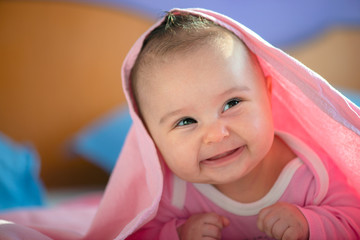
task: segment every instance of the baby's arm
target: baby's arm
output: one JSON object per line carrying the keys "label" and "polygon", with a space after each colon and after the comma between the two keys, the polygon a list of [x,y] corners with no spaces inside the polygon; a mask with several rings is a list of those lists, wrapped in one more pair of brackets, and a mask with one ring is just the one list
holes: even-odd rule
{"label": "baby's arm", "polygon": [[298,207],[306,218],[309,225],[309,235],[310,239],[360,239],[360,197],[352,187],[350,187],[344,174],[334,165],[330,165],[328,170],[329,178],[329,188],[327,194],[320,204],[316,205],[312,204],[307,204],[303,207]]}
{"label": "baby's arm", "polygon": [[309,233],[310,239],[360,239],[360,199],[353,196],[350,192],[346,193],[346,187],[344,184],[344,189],[336,193],[332,196],[330,196],[320,205],[312,205],[299,208],[306,218],[309,225]]}
{"label": "baby's arm", "polygon": [[335,166],[329,169],[329,176],[330,180],[328,193],[321,203],[316,205],[309,202],[303,207],[296,206],[288,203],[278,203],[264,209],[259,213],[258,224],[259,229],[263,231],[271,237],[279,239],[290,234],[292,237],[285,239],[296,239],[295,236],[308,237],[311,239],[360,239],[360,199],[353,188],[349,186],[345,177]]}

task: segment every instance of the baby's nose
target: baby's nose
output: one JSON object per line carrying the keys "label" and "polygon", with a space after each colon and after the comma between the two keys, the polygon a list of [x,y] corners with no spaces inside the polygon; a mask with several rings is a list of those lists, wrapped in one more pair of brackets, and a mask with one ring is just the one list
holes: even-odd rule
{"label": "baby's nose", "polygon": [[206,130],[204,136],[204,143],[207,144],[220,142],[225,138],[229,136],[229,131],[227,127],[224,123],[220,122],[216,122],[216,123],[209,125]]}

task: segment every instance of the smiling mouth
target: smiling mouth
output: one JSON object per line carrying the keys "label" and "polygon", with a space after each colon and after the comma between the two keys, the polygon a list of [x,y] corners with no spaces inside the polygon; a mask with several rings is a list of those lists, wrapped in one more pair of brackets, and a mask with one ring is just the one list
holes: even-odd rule
{"label": "smiling mouth", "polygon": [[245,146],[241,146],[241,147],[236,148],[222,153],[206,159],[201,161],[201,164],[205,165],[203,166],[214,167],[219,167],[227,165],[236,160],[244,150]]}
{"label": "smiling mouth", "polygon": [[237,151],[237,149],[238,151],[240,147],[235,149],[222,153],[207,159],[205,160],[210,161],[218,160],[220,159],[231,155]]}

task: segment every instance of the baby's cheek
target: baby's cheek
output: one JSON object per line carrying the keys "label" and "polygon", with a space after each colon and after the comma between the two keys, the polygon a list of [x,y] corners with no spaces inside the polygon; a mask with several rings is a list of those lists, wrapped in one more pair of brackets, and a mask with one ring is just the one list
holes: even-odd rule
{"label": "baby's cheek", "polygon": [[173,155],[166,160],[165,161],[171,170],[177,175],[182,178],[188,179],[196,175],[199,167],[196,160],[192,157],[188,155],[183,152],[173,152],[177,155]]}

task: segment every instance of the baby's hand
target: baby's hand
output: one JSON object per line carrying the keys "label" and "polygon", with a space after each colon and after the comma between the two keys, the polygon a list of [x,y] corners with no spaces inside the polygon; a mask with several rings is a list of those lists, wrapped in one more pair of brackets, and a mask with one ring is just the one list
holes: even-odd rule
{"label": "baby's hand", "polygon": [[307,221],[304,216],[297,207],[289,203],[279,202],[261,210],[258,218],[257,225],[260,230],[266,233],[269,237],[273,238],[286,240],[293,239],[308,239],[309,235],[309,230]]}
{"label": "baby's hand", "polygon": [[221,230],[225,227],[229,225],[230,223],[228,219],[222,216],[220,216],[214,213],[206,213],[202,214],[196,214],[187,219],[187,221],[177,229],[180,240],[198,240],[202,239],[206,240],[221,239]]}

